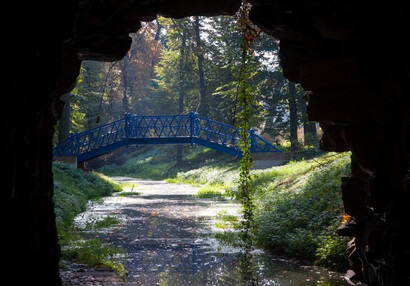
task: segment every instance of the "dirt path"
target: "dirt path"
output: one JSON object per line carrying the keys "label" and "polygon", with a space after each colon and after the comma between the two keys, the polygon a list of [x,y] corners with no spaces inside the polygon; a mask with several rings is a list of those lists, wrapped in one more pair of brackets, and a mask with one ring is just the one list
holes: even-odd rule
{"label": "dirt path", "polygon": [[[198,188],[186,185],[177,185],[159,181],[140,180],[123,177],[112,177],[115,181],[127,184],[124,190],[125,196],[118,194],[104,199],[103,203],[93,205],[90,210],[78,217],[77,222],[80,225],[94,219],[102,218],[106,216],[115,216],[123,222],[119,225],[101,232],[101,236],[109,242],[126,249],[126,255],[118,258],[123,264],[128,273],[126,285],[142,285],[146,286],[157,285],[181,286],[186,285],[249,285],[243,281],[241,277],[244,272],[239,261],[240,249],[220,242],[229,236],[223,230],[215,228],[218,213],[238,217],[239,206],[230,200],[195,198]],[[293,263],[270,256],[260,251],[254,251],[251,263],[255,279],[259,282],[255,285],[315,285],[326,282],[326,285],[348,285],[341,282],[338,274],[321,269],[297,266]],[[217,239],[218,234],[222,239]]]}

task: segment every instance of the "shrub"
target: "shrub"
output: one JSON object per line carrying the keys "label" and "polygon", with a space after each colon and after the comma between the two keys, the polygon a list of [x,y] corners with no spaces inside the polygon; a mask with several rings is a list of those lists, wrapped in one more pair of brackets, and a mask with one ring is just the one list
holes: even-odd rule
{"label": "shrub", "polygon": [[340,177],[349,173],[349,158],[348,154],[334,155],[329,154],[313,160],[298,162],[290,162],[287,166],[279,167],[270,173],[272,177],[271,181],[259,178],[255,179],[257,206],[255,221],[257,238],[261,245],[276,252],[301,259],[306,259],[312,261],[316,258],[320,258],[319,263],[329,266],[331,259],[334,267],[341,266],[340,259],[333,262],[333,258],[345,256],[345,248],[338,247],[344,242],[336,235],[334,226],[340,224],[340,219],[343,213],[343,208],[340,190]]}
{"label": "shrub", "polygon": [[322,266],[331,268],[336,269],[346,269],[348,266],[347,254],[346,249],[348,241],[347,237],[340,237],[332,235],[325,235],[318,237],[318,241],[319,245],[316,251],[316,255],[317,263]]}

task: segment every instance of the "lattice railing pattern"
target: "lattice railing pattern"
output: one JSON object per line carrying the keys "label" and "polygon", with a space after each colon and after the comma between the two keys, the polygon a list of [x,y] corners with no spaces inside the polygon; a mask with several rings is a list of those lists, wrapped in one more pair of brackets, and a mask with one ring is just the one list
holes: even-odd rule
{"label": "lattice railing pattern", "polygon": [[[142,144],[181,144],[188,143],[201,145],[234,155],[242,156],[238,146],[240,138],[239,129],[229,125],[202,117],[192,112],[187,115],[173,115],[145,116],[126,114],[124,118],[81,133],[73,134],[68,138],[54,148],[54,156],[78,156],[78,161],[86,160],[111,151],[120,147],[135,143]],[[250,130],[251,146],[251,153],[266,152],[281,152],[279,149],[255,133],[254,130]]]}

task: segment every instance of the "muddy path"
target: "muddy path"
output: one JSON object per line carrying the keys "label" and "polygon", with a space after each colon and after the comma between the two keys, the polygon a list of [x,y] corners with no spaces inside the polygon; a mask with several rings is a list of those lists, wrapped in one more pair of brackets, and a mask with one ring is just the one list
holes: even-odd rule
{"label": "muddy path", "polygon": [[244,281],[243,274],[251,272],[256,285],[349,285],[341,278],[341,274],[321,268],[301,265],[269,255],[260,250],[253,251],[249,256],[250,268],[244,269],[244,264],[240,262],[241,249],[223,242],[234,235],[235,230],[216,228],[216,223],[220,222],[221,214],[232,217],[240,217],[238,204],[228,199],[207,199],[194,197],[199,189],[188,185],[171,184],[161,181],[141,180],[123,177],[111,177],[115,181],[126,184],[124,189],[125,197],[120,193],[104,199],[102,203],[94,204],[88,211],[77,218],[77,224],[81,225],[97,217],[114,216],[120,219],[121,223],[115,227],[101,231],[100,236],[110,243],[126,249],[126,254],[118,258],[123,264],[128,273],[126,281],[127,285],[179,285],[251,285],[250,281]]}

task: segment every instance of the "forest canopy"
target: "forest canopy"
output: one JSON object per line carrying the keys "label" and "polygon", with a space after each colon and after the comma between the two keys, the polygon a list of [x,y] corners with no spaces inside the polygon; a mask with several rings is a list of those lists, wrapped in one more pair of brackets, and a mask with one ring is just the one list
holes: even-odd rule
{"label": "forest canopy", "polygon": [[[207,17],[196,16],[181,19],[159,18],[151,22],[143,22],[140,31],[129,35],[132,39],[132,46],[122,60],[114,62],[83,61],[76,86],[71,93],[71,132],[79,132],[121,118],[126,112],[144,115],[185,114],[191,111],[197,112],[202,116],[229,124],[235,125],[238,105],[237,91],[241,62],[241,37],[235,17],[229,16]],[[311,138],[303,134],[316,135],[316,124],[308,122],[302,97],[304,92],[300,87],[286,80],[283,75],[278,60],[278,44],[275,39],[262,32],[252,43],[252,57],[249,68],[251,89],[253,100],[251,125],[263,136],[277,144],[283,145],[287,142],[292,145],[292,150],[298,149],[302,138]]]}

